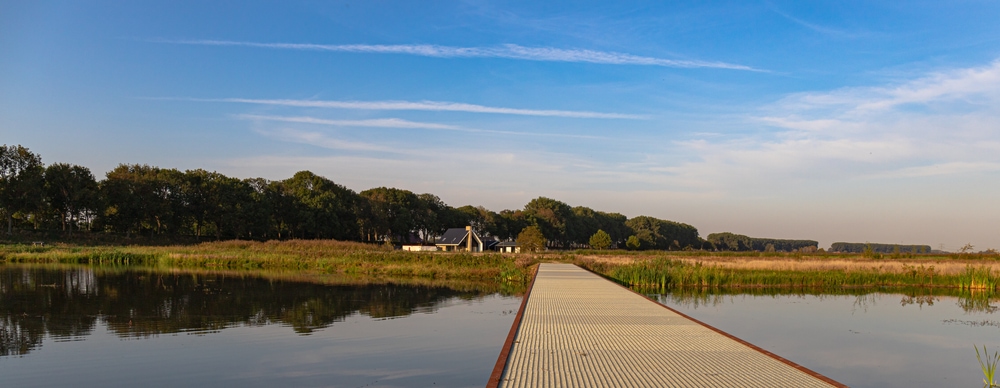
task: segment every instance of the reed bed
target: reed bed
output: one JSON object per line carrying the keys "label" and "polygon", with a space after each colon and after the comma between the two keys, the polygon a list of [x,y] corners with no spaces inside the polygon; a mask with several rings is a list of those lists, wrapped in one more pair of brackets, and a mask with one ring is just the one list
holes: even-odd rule
{"label": "reed bed", "polygon": [[146,272],[151,275],[161,274],[208,275],[221,275],[226,277],[239,278],[257,277],[269,280],[342,286],[388,285],[387,284],[410,286],[433,287],[445,287],[453,290],[488,293],[500,292],[508,295],[523,294],[527,284],[500,283],[492,279],[449,279],[418,277],[374,276],[361,276],[338,273],[321,273],[297,270],[281,269],[266,270],[262,269],[249,270],[243,269],[218,269],[189,267],[185,268],[136,265],[98,264],[74,264],[47,262],[33,262],[31,263],[18,263],[18,267],[23,267],[56,270],[71,270],[84,268],[98,274],[116,274],[128,272]]}
{"label": "reed bed", "polygon": [[293,271],[308,274],[339,274],[358,278],[379,279],[399,279],[412,278],[491,281],[506,287],[517,288],[528,283],[531,266],[536,262],[533,257],[520,255],[439,253],[395,251],[385,246],[328,240],[260,241],[233,241],[213,242],[187,246],[167,246],[87,247],[59,245],[48,247],[27,247],[23,245],[0,246],[0,261],[23,263],[65,263],[99,265],[133,265],[161,268],[261,271]]}
{"label": "reed bed", "polygon": [[1000,282],[1000,263],[995,261],[957,260],[878,260],[841,258],[816,260],[781,257],[768,260],[752,257],[704,257],[700,258],[680,257],[583,256],[575,259],[578,264],[633,288],[665,290],[678,287],[721,288],[726,287],[745,288],[764,287],[832,289],[850,287],[947,287],[962,289],[996,291]]}

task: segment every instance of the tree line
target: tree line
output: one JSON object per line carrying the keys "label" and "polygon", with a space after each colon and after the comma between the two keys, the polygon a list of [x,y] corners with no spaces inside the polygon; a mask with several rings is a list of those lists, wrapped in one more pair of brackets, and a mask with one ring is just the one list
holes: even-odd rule
{"label": "tree line", "polygon": [[706,239],[710,243],[718,250],[733,251],[791,252],[812,251],[816,251],[819,245],[818,241],[810,240],[795,240],[763,238],[756,238],[738,234],[725,232],[709,234]]}
{"label": "tree line", "polygon": [[452,207],[431,193],[418,194],[404,189],[381,187],[356,192],[310,171],[301,171],[287,179],[274,181],[261,178],[240,179],[200,169],[182,171],[139,164],[120,164],[98,181],[87,167],[62,163],[45,166],[40,156],[21,146],[3,145],[0,149],[0,214],[5,219],[8,236],[16,229],[59,230],[70,236],[74,233],[115,233],[130,236],[168,237],[179,236],[220,239],[329,239],[378,242],[396,242],[431,241],[449,228],[471,225],[482,234],[502,240],[512,240],[529,226],[540,231],[548,247],[566,249],[588,247],[592,238],[600,232],[601,246],[606,233],[609,247],[644,249],[713,249],[712,245],[699,237],[697,229],[687,224],[645,216],[629,218],[619,213],[604,212],[543,197],[534,198],[521,209],[494,212],[481,206]]}
{"label": "tree line", "polygon": [[830,252],[857,253],[864,253],[868,252],[889,254],[896,253],[930,253],[932,248],[928,245],[909,245],[891,244],[869,243],[858,243],[836,242],[831,245]]}

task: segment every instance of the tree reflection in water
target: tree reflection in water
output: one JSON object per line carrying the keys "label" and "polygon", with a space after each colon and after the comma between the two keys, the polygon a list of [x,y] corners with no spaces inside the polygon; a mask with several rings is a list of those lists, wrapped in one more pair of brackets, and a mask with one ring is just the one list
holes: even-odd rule
{"label": "tree reflection in water", "polygon": [[119,337],[145,337],[168,333],[216,331],[235,326],[286,325],[302,335],[324,328],[355,314],[361,314],[376,318],[388,318],[433,311],[440,303],[454,298],[469,299],[485,296],[493,291],[468,290],[460,291],[445,287],[396,285],[392,284],[331,285],[219,273],[189,273],[156,271],[149,269],[105,269],[85,267],[0,266],[0,356],[23,355],[41,346],[46,335],[56,340],[73,340],[89,335],[100,322]]}

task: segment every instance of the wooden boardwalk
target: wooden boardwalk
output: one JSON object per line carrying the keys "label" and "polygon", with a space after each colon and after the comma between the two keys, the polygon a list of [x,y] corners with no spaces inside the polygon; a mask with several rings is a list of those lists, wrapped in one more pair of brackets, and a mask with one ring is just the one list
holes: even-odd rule
{"label": "wooden boardwalk", "polygon": [[541,264],[497,365],[488,387],[843,387],[845,386],[692,319],[573,265]]}

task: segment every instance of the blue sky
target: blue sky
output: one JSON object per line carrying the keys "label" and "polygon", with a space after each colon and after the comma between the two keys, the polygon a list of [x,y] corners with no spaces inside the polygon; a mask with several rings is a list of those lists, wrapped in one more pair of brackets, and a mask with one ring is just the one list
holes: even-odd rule
{"label": "blue sky", "polygon": [[452,206],[482,205],[494,210],[519,208],[538,195],[630,216],[647,215],[693,224],[703,234],[728,231],[761,237],[818,239],[824,247],[835,241],[929,244],[951,250],[971,242],[977,249],[1000,248],[1000,50],[1000,3],[993,1],[911,2],[868,1],[660,2],[616,4],[605,2],[241,2],[0,1],[0,143],[23,145],[42,155],[45,163],[66,162],[88,166],[99,177],[119,163],[140,163],[183,169],[204,168],[239,177],[282,179],[306,168],[357,191],[381,185],[437,194]]}

